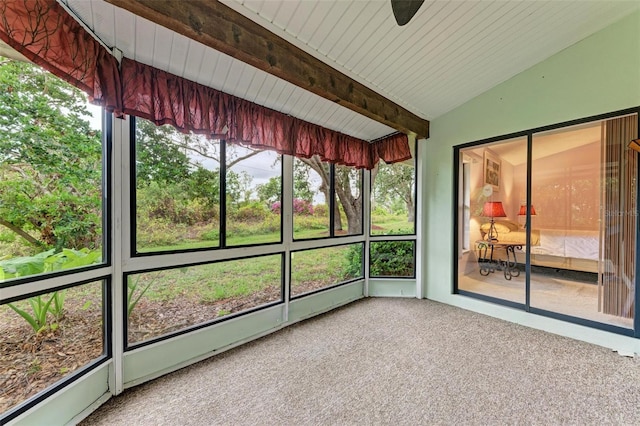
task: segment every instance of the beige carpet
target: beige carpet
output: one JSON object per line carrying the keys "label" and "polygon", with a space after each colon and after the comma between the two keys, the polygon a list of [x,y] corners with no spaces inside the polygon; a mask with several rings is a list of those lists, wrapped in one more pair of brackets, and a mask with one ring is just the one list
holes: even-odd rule
{"label": "beige carpet", "polygon": [[640,424],[640,359],[621,356],[607,349],[520,326],[434,302],[414,299],[366,299],[294,326],[133,389],[111,400],[81,424],[86,425],[224,425],[429,424]]}

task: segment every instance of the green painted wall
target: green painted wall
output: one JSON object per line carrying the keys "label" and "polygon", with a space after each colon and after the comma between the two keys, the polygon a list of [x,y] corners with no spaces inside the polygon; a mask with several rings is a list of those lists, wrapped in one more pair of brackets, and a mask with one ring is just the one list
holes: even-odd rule
{"label": "green painted wall", "polygon": [[[588,331],[586,338],[581,327],[566,325],[462,297],[452,295],[453,273],[453,146],[492,137],[638,106],[640,105],[640,12],[636,12],[586,39],[579,42],[490,90],[448,113],[431,121],[431,138],[421,142],[420,153],[424,166],[422,199],[424,224],[423,231],[423,257],[425,264],[423,286],[425,297],[498,316],[593,341],[598,333]],[[640,353],[640,342],[630,342]]]}

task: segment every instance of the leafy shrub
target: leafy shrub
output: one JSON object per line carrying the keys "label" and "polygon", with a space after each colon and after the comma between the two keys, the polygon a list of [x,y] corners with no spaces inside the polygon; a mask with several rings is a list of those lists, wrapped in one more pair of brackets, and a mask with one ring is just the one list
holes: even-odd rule
{"label": "leafy shrub", "polygon": [[327,230],[329,227],[327,217],[305,216],[300,216],[295,218],[294,225],[294,232],[300,232],[306,230]]}
{"label": "leafy shrub", "polygon": [[238,208],[232,215],[232,219],[237,221],[250,222],[256,222],[264,220],[267,216],[268,212],[262,203],[258,202],[251,202]]}
{"label": "leafy shrub", "polygon": [[[0,281],[11,278],[79,267],[93,264],[101,261],[101,251],[80,250],[64,249],[56,254],[53,249],[33,256],[14,258],[0,261]],[[57,324],[47,325],[47,314],[50,312],[58,322],[64,315],[64,308],[65,290],[53,292],[51,297],[47,299],[42,295],[35,296],[28,299],[31,309],[31,313],[11,303],[6,304],[25,320],[32,328],[36,334],[48,327],[52,329],[57,328]]]}
{"label": "leafy shrub", "polygon": [[[293,210],[294,214],[299,215],[314,215],[314,206],[309,201],[297,198],[293,198]],[[281,201],[277,201],[271,204],[270,208],[273,213],[281,213]]]}
{"label": "leafy shrub", "polygon": [[319,204],[314,206],[313,207],[314,211],[313,212],[314,216],[318,217],[322,217],[324,218],[328,217],[329,213],[328,214],[329,210],[327,204]]}
{"label": "leafy shrub", "polygon": [[200,239],[204,241],[219,241],[219,229],[216,227],[215,229],[211,229],[207,231],[202,232],[200,235]]}
{"label": "leafy shrub", "polygon": [[183,224],[177,224],[165,219],[150,219],[143,217],[138,217],[137,230],[136,238],[138,247],[148,247],[170,245],[182,242],[187,233],[187,227]]}
{"label": "leafy shrub", "polygon": [[414,273],[414,241],[378,241],[370,243],[370,277],[401,277],[412,276]]}
{"label": "leafy shrub", "polygon": [[161,185],[156,182],[152,182],[147,186],[137,189],[137,212],[139,218],[158,219],[167,221],[174,224],[179,224],[192,225],[219,217],[219,207],[201,198],[191,198],[190,194],[177,184],[169,185]]}
{"label": "leafy shrub", "polygon": [[303,215],[313,215],[314,211],[313,205],[309,202],[298,198],[293,198],[293,210],[294,214]]}
{"label": "leafy shrub", "polygon": [[15,241],[16,239],[16,234],[12,232],[0,232],[0,242],[9,243],[11,243]]}
{"label": "leafy shrub", "polygon": [[101,252],[99,251],[64,249],[56,254],[55,248],[32,256],[12,258],[0,261],[0,281],[13,278],[72,268],[89,265],[100,262],[101,258]]}
{"label": "leafy shrub", "polygon": [[361,276],[363,269],[363,251],[361,245],[350,245],[348,249],[344,251],[345,256],[345,260],[343,266],[343,279],[349,279],[356,276]]}
{"label": "leafy shrub", "polygon": [[235,221],[227,224],[227,231],[228,235],[232,235],[238,237],[244,237],[259,234],[268,234],[280,231],[280,217],[277,216],[270,215],[258,223],[248,223]]}
{"label": "leafy shrub", "polygon": [[[376,241],[370,243],[370,277],[402,277],[413,276],[414,272],[414,245],[413,241]],[[362,251],[359,246],[351,246],[345,254],[345,263],[344,272],[345,276],[355,276],[352,274],[358,274],[362,267]]]}

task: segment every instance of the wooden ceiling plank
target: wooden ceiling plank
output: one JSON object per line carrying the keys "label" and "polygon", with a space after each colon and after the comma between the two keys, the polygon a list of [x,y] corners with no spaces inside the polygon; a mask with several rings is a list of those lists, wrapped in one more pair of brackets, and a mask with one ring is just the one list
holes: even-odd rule
{"label": "wooden ceiling plank", "polygon": [[371,89],[357,82],[225,5],[214,0],[195,0],[187,2],[167,0],[105,0],[108,2],[215,49],[300,87],[404,133],[414,133],[421,139],[429,136],[429,121],[414,114]]}

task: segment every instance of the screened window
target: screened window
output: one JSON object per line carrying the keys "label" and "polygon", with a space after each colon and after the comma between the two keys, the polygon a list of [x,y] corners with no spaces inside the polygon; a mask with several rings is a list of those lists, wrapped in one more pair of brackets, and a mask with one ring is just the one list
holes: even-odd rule
{"label": "screened window", "polygon": [[103,262],[103,146],[100,113],[88,104],[87,98],[83,93],[49,73],[29,63],[0,58],[2,65],[0,69],[0,152],[0,282],[16,278],[71,269]]}
{"label": "screened window", "polygon": [[282,301],[282,254],[263,256],[133,274],[128,276],[126,281],[127,307],[127,337],[129,345],[146,341],[220,319],[228,316],[253,310],[253,309]]}
{"label": "screened window", "polygon": [[226,245],[231,246],[281,242],[281,209],[282,175],[281,156],[272,151],[257,150],[233,144],[226,144],[226,178],[225,182],[226,204]]}
{"label": "screened window", "polygon": [[210,140],[198,135],[181,133],[171,126],[156,126],[145,119],[134,119],[135,127],[135,206],[136,252],[143,252],[218,247],[220,243],[220,179],[221,143],[216,140]]}
{"label": "screened window", "polygon": [[294,239],[300,240],[362,234],[363,217],[362,212],[362,171],[351,167],[337,166],[321,161],[317,155],[307,159],[294,159],[294,178],[293,182],[294,192],[293,207],[294,229]]}
{"label": "screened window", "polygon": [[374,278],[385,277],[415,277],[415,241],[373,241],[370,243],[369,264],[370,277]]}
{"label": "screened window", "polygon": [[105,286],[102,281],[98,281],[42,294],[0,305],[0,350],[2,386],[0,393],[0,413],[5,413],[30,398],[48,389],[55,383],[62,379],[67,378],[103,356],[105,352],[105,322],[103,302],[103,290]]}
{"label": "screened window", "polygon": [[363,277],[363,243],[344,245],[314,249],[291,252],[291,296],[295,297],[310,293]]}
{"label": "screened window", "polygon": [[408,235],[415,234],[416,191],[415,178],[416,174],[415,167],[415,159],[406,162],[391,164],[386,164],[381,161],[371,172],[372,189],[371,194],[371,220],[370,235]]}

